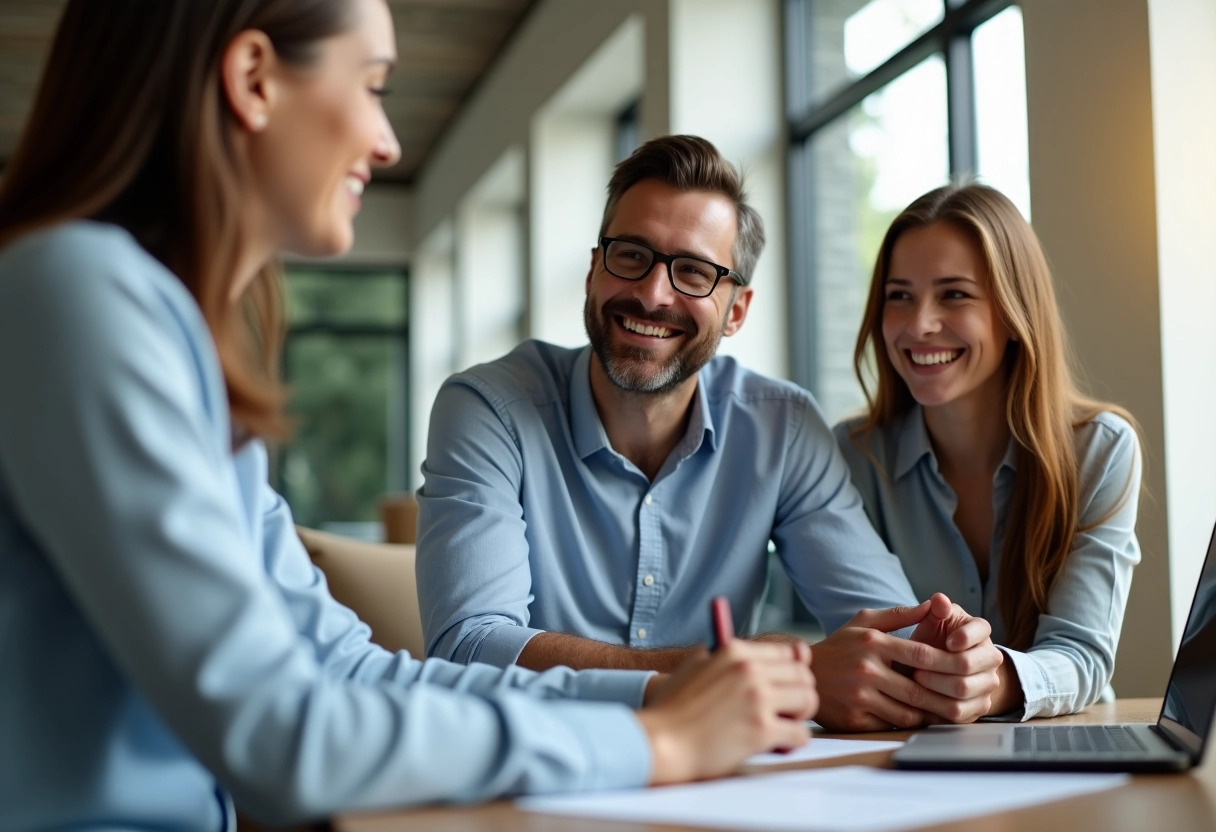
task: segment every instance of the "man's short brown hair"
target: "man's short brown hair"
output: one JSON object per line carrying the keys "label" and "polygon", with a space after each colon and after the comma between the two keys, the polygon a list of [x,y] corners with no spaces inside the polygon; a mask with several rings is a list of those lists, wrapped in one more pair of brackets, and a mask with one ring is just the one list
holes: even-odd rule
{"label": "man's short brown hair", "polygon": [[690,135],[670,135],[653,139],[641,145],[626,159],[617,165],[608,186],[608,195],[599,236],[604,236],[621,198],[628,189],[645,180],[656,180],[682,191],[704,191],[722,195],[733,203],[737,216],[737,233],[732,252],[734,270],[742,277],[745,285],[751,282],[753,271],[765,241],[763,222],[754,208],[747,204],[742,178],[734,166],[722,156],[713,144],[702,138]]}

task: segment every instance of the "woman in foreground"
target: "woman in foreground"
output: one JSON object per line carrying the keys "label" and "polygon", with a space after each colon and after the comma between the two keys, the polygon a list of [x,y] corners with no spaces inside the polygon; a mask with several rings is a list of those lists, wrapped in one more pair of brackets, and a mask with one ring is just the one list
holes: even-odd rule
{"label": "woman in foreground", "polygon": [[855,366],[870,405],[864,416],[837,425],[837,436],[872,523],[902,564],[920,598],[938,589],[993,626],[992,638],[1007,654],[992,712],[1015,720],[1077,711],[1098,700],[1108,689],[1134,565],[1140,558],[1135,526],[1141,472],[1139,445],[1131,417],[1120,407],[1081,396],[1068,365],[1068,349],[1047,263],[1033,230],[1006,196],[989,187],[971,184],[941,187],[917,199],[894,220],[880,248],[855,353]]}
{"label": "woman in foreground", "polygon": [[0,184],[0,555],[0,794],[5,827],[231,829],[234,802],[267,821],[288,822],[374,807],[682,781],[726,774],[756,751],[803,744],[817,702],[806,647],[738,642],[693,660],[668,681],[643,673],[502,670],[418,660],[378,649],[354,614],[334,601],[296,538],[288,508],[267,486],[264,439],[282,436],[284,395],[274,367],[281,333],[276,252],[335,255],[352,245],[352,221],[372,168],[392,164],[400,153],[379,101],[396,56],[385,0],[146,0],[114,4],[69,0],[22,142]]}

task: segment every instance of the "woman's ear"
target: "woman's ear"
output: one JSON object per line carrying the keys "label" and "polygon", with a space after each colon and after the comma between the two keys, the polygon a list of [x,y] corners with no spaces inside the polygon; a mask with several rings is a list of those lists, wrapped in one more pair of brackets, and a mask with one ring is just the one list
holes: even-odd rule
{"label": "woman's ear", "polygon": [[237,122],[251,132],[260,132],[268,126],[274,99],[274,70],[277,59],[273,45],[265,33],[256,30],[244,30],[229,43],[222,57],[221,77],[224,94]]}

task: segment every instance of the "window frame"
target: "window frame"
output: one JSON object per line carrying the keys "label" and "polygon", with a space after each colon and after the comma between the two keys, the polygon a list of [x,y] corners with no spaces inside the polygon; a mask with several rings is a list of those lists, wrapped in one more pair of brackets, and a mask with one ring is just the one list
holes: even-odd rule
{"label": "window frame", "polygon": [[814,221],[811,194],[815,186],[810,161],[810,143],[816,134],[845,116],[864,100],[932,56],[941,55],[945,64],[946,84],[949,176],[974,174],[977,164],[977,138],[972,37],[975,30],[1010,6],[1018,5],[1014,0],[941,0],[944,6],[942,19],[871,71],[816,103],[812,101],[808,88],[809,73],[806,34],[814,0],[784,0],[786,106],[788,138],[787,173],[787,209],[790,226],[788,253],[790,269],[788,315],[791,380],[814,393],[819,393],[819,365],[814,327],[807,324],[814,320],[818,302],[819,281],[807,245],[813,238]]}

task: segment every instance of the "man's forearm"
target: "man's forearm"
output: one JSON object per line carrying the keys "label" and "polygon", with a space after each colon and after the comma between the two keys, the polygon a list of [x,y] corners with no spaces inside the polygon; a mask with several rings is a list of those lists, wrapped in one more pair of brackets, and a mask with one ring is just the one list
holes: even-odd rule
{"label": "man's forearm", "polygon": [[535,635],[527,642],[517,661],[519,666],[539,671],[562,665],[578,669],[604,668],[672,672],[695,648],[638,649],[609,644],[568,634],[547,632]]}

